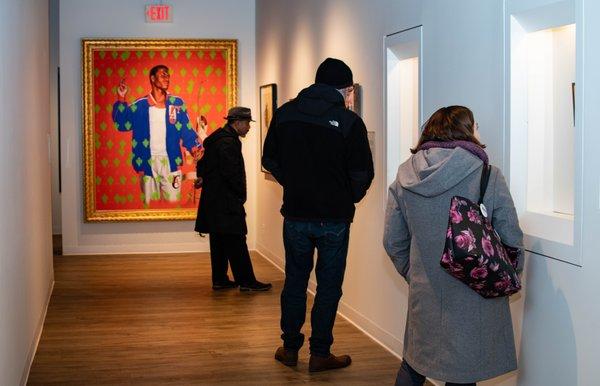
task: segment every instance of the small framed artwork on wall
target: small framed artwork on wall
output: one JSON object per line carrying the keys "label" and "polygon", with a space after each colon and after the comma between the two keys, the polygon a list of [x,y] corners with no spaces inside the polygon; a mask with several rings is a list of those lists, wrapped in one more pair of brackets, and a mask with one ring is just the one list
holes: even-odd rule
{"label": "small framed artwork on wall", "polygon": [[[260,120],[261,158],[262,160],[262,154],[264,143],[274,111],[277,107],[277,84],[272,83],[260,86]],[[268,173],[268,171],[261,166],[262,172]]]}
{"label": "small framed artwork on wall", "polygon": [[354,112],[361,117],[361,91],[362,93],[361,87],[358,83],[354,83],[352,87],[352,92],[346,94],[345,103],[346,107]]}

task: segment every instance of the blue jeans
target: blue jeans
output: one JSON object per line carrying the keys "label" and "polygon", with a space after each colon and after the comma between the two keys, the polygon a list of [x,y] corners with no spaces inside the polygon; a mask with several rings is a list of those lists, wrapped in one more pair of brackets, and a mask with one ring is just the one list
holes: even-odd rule
{"label": "blue jeans", "polygon": [[312,333],[309,340],[311,354],[326,357],[330,354],[330,347],[333,342],[332,332],[339,301],[342,295],[342,286],[344,275],[348,248],[350,223],[341,222],[318,222],[296,221],[285,219],[283,233],[286,260],[285,267],[286,278],[281,297],[281,325],[284,347],[294,350],[300,349],[304,342],[304,336],[300,331],[305,321],[308,280],[313,267],[313,255],[316,247],[318,254],[316,266],[317,290],[311,314]]}

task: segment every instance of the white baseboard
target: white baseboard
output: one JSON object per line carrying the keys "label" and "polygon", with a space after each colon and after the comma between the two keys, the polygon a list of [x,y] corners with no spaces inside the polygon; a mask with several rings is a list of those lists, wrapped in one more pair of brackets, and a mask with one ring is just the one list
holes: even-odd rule
{"label": "white baseboard", "polygon": [[403,342],[399,339],[353,308],[343,301],[340,301],[338,309],[338,314],[393,355],[401,360],[402,358],[401,354],[403,346]]}
{"label": "white baseboard", "polygon": [[121,245],[117,244],[111,245],[89,245],[85,246],[63,245],[63,256],[78,255],[111,255],[134,254],[162,254],[185,253],[195,253],[210,252],[208,238],[192,243],[180,243],[158,244],[141,244]]}
{"label": "white baseboard", "polygon": [[31,344],[26,364],[26,366],[23,371],[20,384],[23,386],[27,385],[29,375],[41,337],[50,301],[53,291],[55,281],[53,279],[49,287],[45,306],[42,314],[38,322],[35,333],[34,340]]}
{"label": "white baseboard", "polygon": [[264,245],[257,241],[256,244],[256,249],[253,251],[261,255],[264,259],[268,261],[279,270],[284,273],[284,259],[279,256],[271,251]]}

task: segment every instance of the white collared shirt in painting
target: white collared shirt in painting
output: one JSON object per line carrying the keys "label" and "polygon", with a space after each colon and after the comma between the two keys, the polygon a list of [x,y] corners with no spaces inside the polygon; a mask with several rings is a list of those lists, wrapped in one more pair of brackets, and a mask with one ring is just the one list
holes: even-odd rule
{"label": "white collared shirt in painting", "polygon": [[160,155],[167,156],[166,141],[166,120],[165,116],[166,112],[166,108],[159,108],[152,105],[149,109],[150,137],[150,145],[151,155],[154,156]]}

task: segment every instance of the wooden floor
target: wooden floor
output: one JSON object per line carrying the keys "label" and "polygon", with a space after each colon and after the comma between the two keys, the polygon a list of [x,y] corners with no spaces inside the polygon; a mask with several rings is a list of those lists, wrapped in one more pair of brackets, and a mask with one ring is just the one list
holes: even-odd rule
{"label": "wooden floor", "polygon": [[41,339],[29,377],[29,385],[305,385],[393,385],[400,361],[339,316],[335,323],[333,353],[352,355],[353,364],[345,369],[313,374],[308,374],[308,350],[306,344],[301,351],[297,368],[286,367],[273,359],[274,350],[281,344],[279,337],[279,297],[283,282],[283,274],[258,255],[252,255],[258,280],[273,282],[274,290],[264,293],[241,293],[237,290],[215,292],[210,289],[210,263],[208,254],[174,254],[170,255],[76,256],[55,256],[55,284]]}

